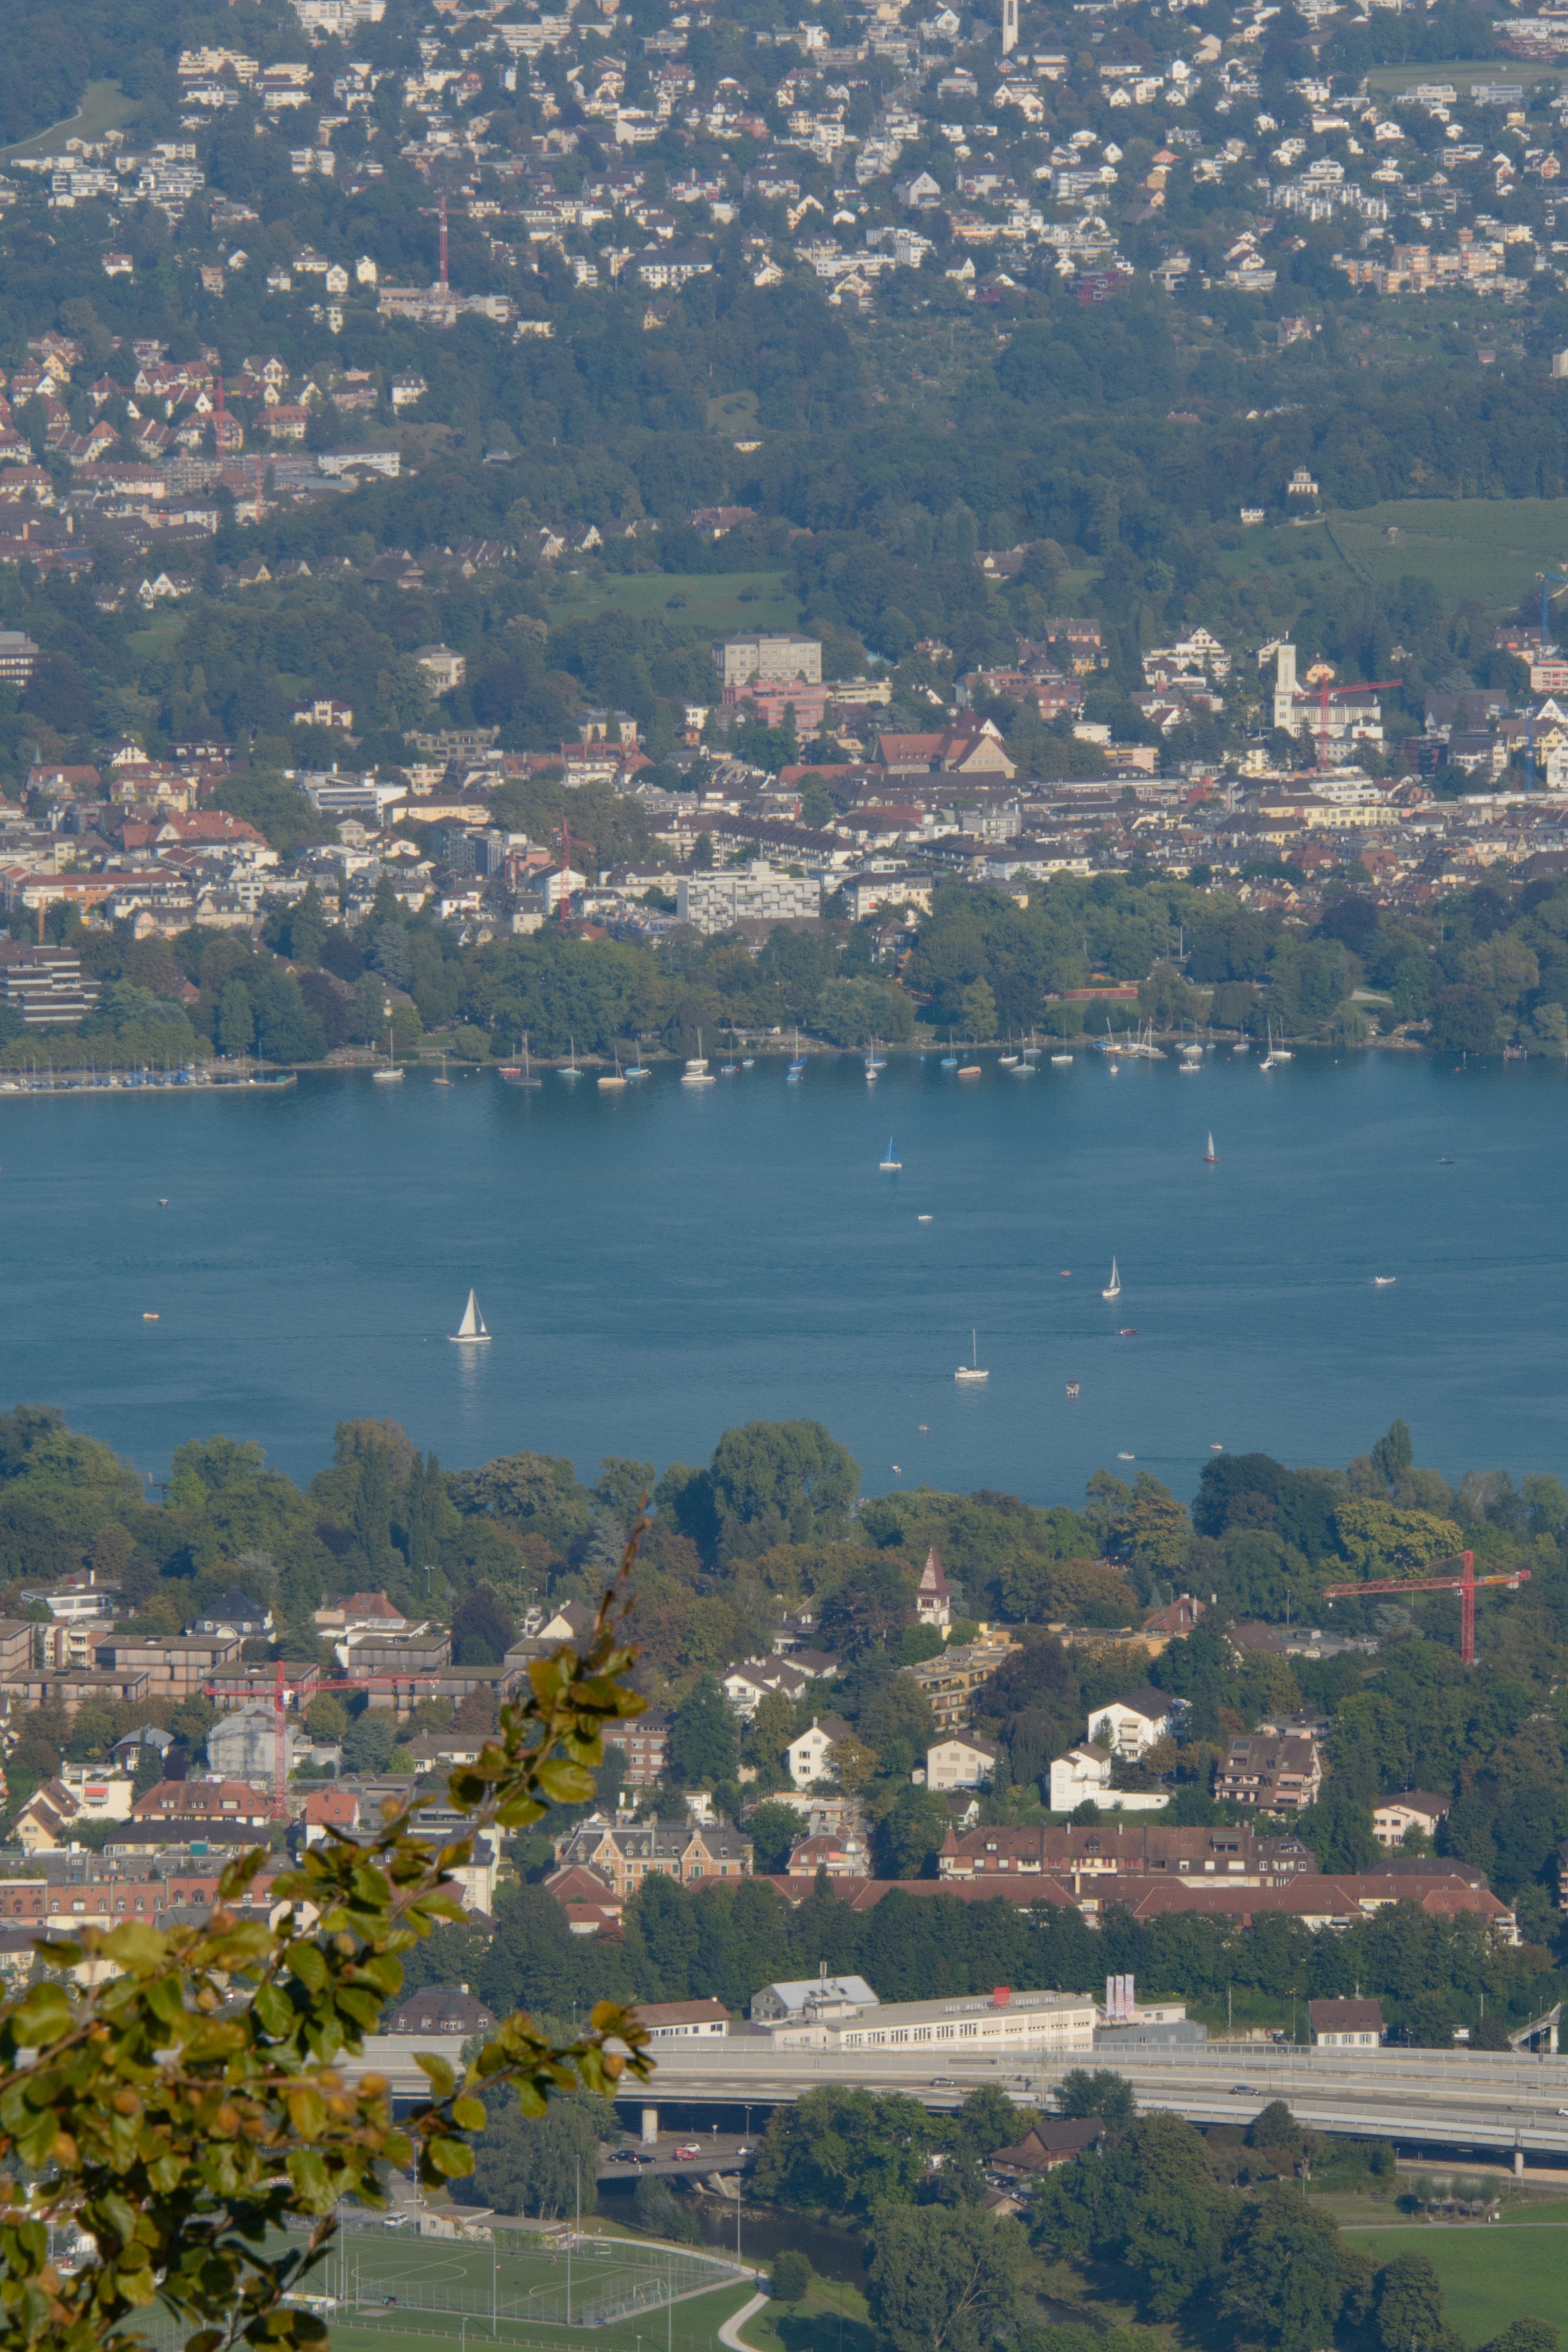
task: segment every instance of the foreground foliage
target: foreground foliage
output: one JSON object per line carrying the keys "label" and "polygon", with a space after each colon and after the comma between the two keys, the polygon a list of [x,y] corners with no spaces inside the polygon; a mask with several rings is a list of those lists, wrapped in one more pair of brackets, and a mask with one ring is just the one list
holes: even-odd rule
{"label": "foreground foliage", "polygon": [[[138,1922],[40,1945],[48,1975],[0,2007],[0,2344],[5,2352],[90,2352],[110,2330],[128,2346],[144,2342],[136,2317],[157,2303],[190,2329],[186,2352],[212,2352],[238,2339],[285,2347],[325,2340],[323,2323],[288,2300],[323,2253],[341,2197],[384,2203],[376,2168],[414,2166],[432,2189],[473,2170],[469,2135],[485,2127],[486,2093],[509,2084],[523,2115],[543,2116],[552,2096],[579,2085],[599,2095],[653,2072],[635,2016],[602,2002],[583,2035],[554,2041],[521,2014],[506,2019],[461,2080],[442,2059],[420,2056],[430,2095],[399,2124],[385,2078],[348,2070],[402,1981],[401,1956],[461,1911],[452,1875],[487,1825],[517,1830],[592,1791],[603,1726],[643,1707],[624,1680],[636,1654],[622,1640],[623,1603],[610,1593],[581,1654],[566,1647],[531,1666],[528,1695],[502,1708],[497,1734],[448,1784],[466,1833],[444,1846],[413,1835],[405,1804],[362,1846],[334,1836],[273,1885],[277,1924],[238,1908],[265,1855],[243,1854],[223,1874],[220,1906],[204,1926],[162,1932]],[[70,2225],[94,2242],[95,2259],[68,2275],[50,2258],[50,2231]],[[304,2247],[277,2252],[267,2239],[301,2214],[315,2222]]]}

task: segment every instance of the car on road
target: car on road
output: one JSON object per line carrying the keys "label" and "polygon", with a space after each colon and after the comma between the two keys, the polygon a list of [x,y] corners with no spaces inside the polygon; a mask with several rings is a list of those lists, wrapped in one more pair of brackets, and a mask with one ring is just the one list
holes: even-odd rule
{"label": "car on road", "polygon": [[946,2075],[930,2078],[928,2087],[956,2087],[956,2078]]}
{"label": "car on road", "polygon": [[1252,2096],[1259,2095],[1252,2085],[1242,2083],[1232,2084],[1229,2095],[1239,2095]]}
{"label": "car on road", "polygon": [[688,2159],[700,2157],[704,2152],[699,2143],[687,2143],[677,2146],[674,2151],[674,2158],[679,2160]]}
{"label": "car on road", "polygon": [[612,2162],[633,2163],[642,2160],[637,2151],[624,2147],[609,2150],[607,2160]]}

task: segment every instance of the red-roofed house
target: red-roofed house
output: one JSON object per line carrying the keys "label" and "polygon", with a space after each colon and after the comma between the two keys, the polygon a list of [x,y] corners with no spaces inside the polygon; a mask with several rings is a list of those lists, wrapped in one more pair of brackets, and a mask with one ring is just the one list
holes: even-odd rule
{"label": "red-roofed house", "polygon": [[323,1842],[329,1829],[351,1832],[359,1824],[359,1800],[353,1792],[334,1787],[315,1790],[307,1799],[303,1815],[306,1845]]}
{"label": "red-roofed house", "polygon": [[558,1869],[543,1881],[544,1889],[564,1908],[570,1931],[575,1936],[619,1935],[624,1900],[603,1875],[586,1864],[572,1864]]}

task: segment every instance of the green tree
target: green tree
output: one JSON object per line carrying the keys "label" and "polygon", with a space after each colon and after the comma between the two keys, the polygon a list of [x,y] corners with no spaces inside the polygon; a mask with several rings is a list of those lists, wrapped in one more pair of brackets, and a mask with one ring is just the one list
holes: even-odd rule
{"label": "green tree", "polygon": [[[783,2250],[774,2256],[769,2271],[768,2292],[774,2299],[790,2305],[800,2304],[810,2290],[812,2273],[810,2262],[804,2254],[795,2250]],[[1516,2352],[1537,2352],[1537,2347],[1520,2346]],[[1540,2347],[1540,2352],[1556,2352],[1553,2347]]]}
{"label": "green tree", "polygon": [[1513,2321],[1482,2348],[1482,2352],[1558,2352],[1560,2335],[1557,2326],[1541,2318],[1528,2315]]}
{"label": "green tree", "polygon": [[1450,2050],[1454,2045],[1455,2014],[1446,1993],[1439,1990],[1420,1991],[1406,2004],[1402,2039],[1408,2047]]}
{"label": "green tree", "polygon": [[894,1558],[873,1553],[852,1571],[820,1607],[821,1634],[837,1654],[852,1658],[883,1647],[903,1631],[915,1616],[915,1582],[905,1566]]}
{"label": "green tree", "polygon": [[1417,2252],[1396,2256],[1377,2274],[1374,2326],[1383,2352],[1445,2352],[1457,2340],[1444,2321],[1442,2287],[1437,2273],[1429,2257]]}
{"label": "green tree", "polygon": [[786,1871],[792,1845],[805,1832],[801,1814],[792,1806],[776,1802],[765,1802],[758,1806],[746,1824],[754,1847],[754,1867],[758,1875],[780,1875]]}
{"label": "green tree", "polygon": [[349,1724],[342,1741],[344,1763],[348,1769],[357,1773],[372,1774],[386,1770],[396,1742],[395,1725],[390,1709],[367,1707]]}
{"label": "green tree", "polygon": [[341,1742],[350,1728],[350,1718],[340,1701],[324,1692],[312,1699],[305,1713],[305,1724],[313,1738],[323,1742]]}
{"label": "green tree", "polygon": [[977,979],[963,989],[959,1001],[959,1020],[967,1036],[979,1043],[996,1036],[998,1018],[996,998],[988,983],[983,979]]}
{"label": "green tree", "polygon": [[236,978],[225,984],[219,1001],[217,1022],[217,1039],[224,1055],[237,1058],[247,1055],[254,1048],[256,1034],[255,1019],[251,996],[246,985]]}
{"label": "green tree", "polygon": [[754,1422],[721,1434],[706,1474],[722,1554],[730,1559],[756,1557],[780,1542],[808,1543],[834,1540],[848,1532],[849,1514],[859,1492],[859,1469],[852,1457],[819,1422],[793,1421],[783,1423]]}
{"label": "green tree", "polygon": [[1029,2120],[996,2084],[985,2084],[967,2094],[949,2126],[949,2145],[982,2164],[998,2149],[1017,2144],[1025,2135]]}
{"label": "green tree", "polygon": [[1058,2113],[1064,2116],[1085,2117],[1098,2115],[1110,2133],[1124,2132],[1136,2116],[1136,2103],[1132,2088],[1122,2075],[1110,2069],[1093,2069],[1071,2068],[1055,2085],[1054,2096]]}
{"label": "green tree", "polygon": [[1322,1788],[1316,1802],[1296,1820],[1296,1832],[1316,1854],[1320,1869],[1327,1873],[1364,1871],[1374,1866],[1381,1852],[1374,1828],[1371,1806],[1349,1793],[1333,1778]]}
{"label": "green tree", "polygon": [[1337,2226],[1333,2218],[1281,2187],[1267,2189],[1247,2204],[1228,2244],[1218,2307],[1222,2317],[1232,2322],[1241,2341],[1268,2344],[1278,2352],[1312,2352],[1332,2342],[1343,2298]]}
{"label": "green tree", "polygon": [[886,1878],[913,1879],[936,1875],[936,1858],[953,1821],[945,1801],[931,1790],[909,1785],[900,1790],[891,1810],[877,1824],[875,1833],[875,1864],[877,1875]]}
{"label": "green tree", "polygon": [[553,2220],[575,2212],[580,2181],[583,2212],[597,2210],[597,2177],[601,2137],[580,2100],[566,2099],[553,2102],[544,2115],[534,2118],[518,2113],[514,2105],[496,2101],[476,2154],[474,2170],[458,2189],[462,2201],[482,2204],[500,2212]]}
{"label": "green tree", "polygon": [[777,2108],[759,2144],[754,2174],[756,2194],[800,2210],[862,2218],[887,2202],[912,2204],[925,2173],[926,2155],[934,2141],[935,2127],[923,2106],[913,2097],[826,2087],[808,2092],[791,2109]]}
{"label": "green tree", "polygon": [[739,1738],[735,1714],[715,1675],[704,1674],[672,1718],[670,1738],[670,1761],[681,1786],[711,1788],[734,1781],[739,1760]]}
{"label": "green tree", "polygon": [[890,2203],[875,2211],[868,2236],[869,2307],[881,2341],[896,2352],[985,2352],[998,2336],[1010,2336],[1019,2310],[1028,2247],[1023,2231],[1013,2220],[998,2221],[976,2206],[909,2208]]}

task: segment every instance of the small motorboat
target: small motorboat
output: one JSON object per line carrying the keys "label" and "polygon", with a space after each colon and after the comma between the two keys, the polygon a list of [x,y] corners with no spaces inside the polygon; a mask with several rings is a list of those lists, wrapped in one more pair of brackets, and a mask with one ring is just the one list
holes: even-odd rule
{"label": "small motorboat", "polygon": [[1224,1450],[1223,1444],[1218,1441],[1211,1441],[1210,1445],[1210,1452],[1219,1453]]}
{"label": "small motorboat", "polygon": [[918,1213],[916,1221],[920,1223],[928,1223],[933,1222],[933,1215],[928,1213]]}
{"label": "small motorboat", "polygon": [[150,1322],[161,1319],[160,1314],[156,1312],[144,1312],[141,1319]]}
{"label": "small motorboat", "polygon": [[982,1066],[976,1064],[960,1065],[957,1070],[957,1076],[960,1080],[977,1079],[982,1076]]}
{"label": "small motorboat", "polygon": [[1374,1276],[1374,1286],[1392,1286],[1396,1284],[1397,1277],[1390,1276]]}
{"label": "small motorboat", "polygon": [[1118,1332],[1118,1336],[1127,1337],[1137,1336],[1137,1327],[1124,1327]]}
{"label": "small motorboat", "polygon": [[1076,1400],[1080,1394],[1080,1383],[1076,1381],[1071,1381],[1066,1383],[1066,1395],[1071,1400]]}
{"label": "small motorboat", "polygon": [[1117,1453],[1117,1459],[1130,1462],[1135,1460],[1135,1455],[1129,1451],[1122,1450]]}
{"label": "small motorboat", "polygon": [[1051,1056],[1051,1066],[1071,1066],[1076,1058],[1071,1054],[1057,1054]]}

